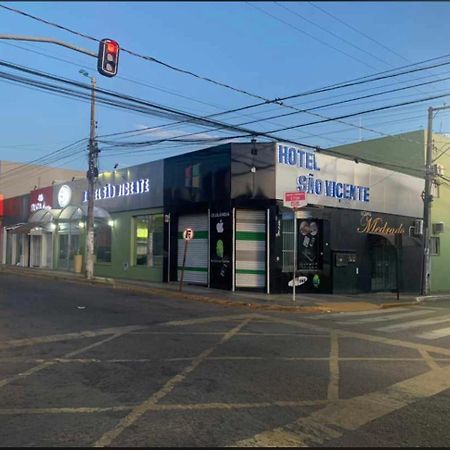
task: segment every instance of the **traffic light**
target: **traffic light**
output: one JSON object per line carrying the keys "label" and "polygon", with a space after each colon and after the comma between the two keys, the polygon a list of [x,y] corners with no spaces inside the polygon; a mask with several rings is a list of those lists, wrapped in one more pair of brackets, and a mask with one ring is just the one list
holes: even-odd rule
{"label": "traffic light", "polygon": [[98,69],[99,73],[103,75],[108,77],[112,77],[116,75],[118,70],[119,50],[119,45],[117,42],[110,39],[102,39],[99,44],[98,61]]}

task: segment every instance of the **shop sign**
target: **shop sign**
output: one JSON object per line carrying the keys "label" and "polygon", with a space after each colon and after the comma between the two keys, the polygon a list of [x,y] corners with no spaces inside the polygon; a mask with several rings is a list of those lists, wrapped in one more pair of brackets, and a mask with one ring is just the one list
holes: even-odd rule
{"label": "shop sign", "polygon": [[[298,176],[296,182],[298,191],[309,194],[363,202],[369,202],[369,196],[370,188],[367,186],[362,186],[350,183],[346,183],[334,180],[325,179],[317,177],[312,172],[307,175],[302,175]],[[282,164],[300,168],[305,168],[311,171],[321,171],[315,154],[295,147],[289,147],[278,143],[278,164]]]}
{"label": "shop sign", "polygon": [[38,210],[45,209],[52,209],[53,195],[53,187],[47,187],[42,189],[36,190],[30,192],[30,212],[34,212]]}
{"label": "shop sign", "polygon": [[[138,179],[140,180],[129,181],[119,184],[111,184],[109,183],[102,187],[95,190],[95,195],[94,199],[97,200],[112,199],[122,197],[128,197],[143,194],[150,192],[150,181],[148,178]],[[83,196],[83,202],[88,202],[88,191],[84,191]]]}
{"label": "shop sign", "polygon": [[60,208],[64,208],[69,205],[72,197],[72,189],[67,185],[62,185],[59,189],[57,196],[58,203]]}
{"label": "shop sign", "polygon": [[210,242],[210,286],[214,288],[227,289],[231,288],[232,266],[232,216],[230,211],[216,211],[210,212],[210,226],[209,230]]}
{"label": "shop sign", "polygon": [[275,146],[276,198],[284,201],[284,193],[296,190],[306,193],[309,205],[318,205],[338,208],[359,209],[364,210],[369,209],[374,212],[393,214],[414,217],[423,217],[423,207],[419,197],[423,189],[423,179],[368,164],[358,162],[357,160],[329,155],[324,152],[314,152],[278,142]]}
{"label": "shop sign", "polygon": [[404,234],[405,230],[402,223],[398,227],[389,226],[388,222],[379,217],[373,218],[368,215],[362,215],[361,220],[360,227],[357,228],[357,232],[362,233],[366,233],[386,235]]}

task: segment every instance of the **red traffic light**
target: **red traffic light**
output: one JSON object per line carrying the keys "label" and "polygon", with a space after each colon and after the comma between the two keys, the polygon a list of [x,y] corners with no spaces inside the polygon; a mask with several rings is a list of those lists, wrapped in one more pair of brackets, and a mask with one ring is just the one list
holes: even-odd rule
{"label": "red traffic light", "polygon": [[102,39],[99,44],[98,61],[98,71],[103,75],[108,77],[112,77],[116,75],[118,70],[119,50],[120,50],[119,45],[116,41],[109,39]]}
{"label": "red traffic light", "polygon": [[107,51],[111,53],[116,53],[118,51],[119,47],[117,43],[113,41],[109,41],[111,42],[107,42],[106,45]]}

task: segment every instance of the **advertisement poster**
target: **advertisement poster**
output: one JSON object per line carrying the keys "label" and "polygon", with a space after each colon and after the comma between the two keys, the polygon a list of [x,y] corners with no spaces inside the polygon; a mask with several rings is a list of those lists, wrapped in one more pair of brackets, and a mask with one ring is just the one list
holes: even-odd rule
{"label": "advertisement poster", "polygon": [[322,227],[320,221],[312,219],[302,219],[299,221],[298,234],[298,270],[320,270],[322,265],[321,254]]}
{"label": "advertisement poster", "polygon": [[227,211],[222,211],[218,212],[211,212],[210,217],[210,253],[211,257],[210,262],[210,286],[214,288],[227,289],[231,289],[232,271],[232,219],[231,212]]}

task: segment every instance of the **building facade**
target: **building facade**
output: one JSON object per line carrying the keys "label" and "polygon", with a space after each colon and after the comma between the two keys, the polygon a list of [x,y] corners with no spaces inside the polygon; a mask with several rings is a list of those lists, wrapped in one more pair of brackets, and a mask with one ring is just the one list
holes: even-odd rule
{"label": "building facade", "polygon": [[[448,266],[450,262],[450,238],[447,228],[450,223],[450,183],[445,179],[450,167],[450,139],[445,135],[434,132],[432,137],[433,145],[433,163],[437,168],[437,173],[434,179],[432,192],[433,198],[431,209],[431,270],[430,281],[431,293],[437,293],[450,292],[450,283],[448,277]],[[427,133],[424,129],[388,137],[363,141],[330,149],[335,153],[370,160],[376,165],[425,179],[425,169]],[[424,190],[424,181],[421,189]]]}
{"label": "building facade", "polygon": [[[419,291],[420,285],[421,238],[411,232],[423,213],[420,198],[424,180],[415,176],[304,149],[281,143],[239,143],[222,145],[99,175],[95,195],[95,275],[102,276],[155,281],[178,282],[183,269],[183,282],[229,290],[257,290],[268,293],[291,292],[294,275],[294,251],[297,262],[295,275],[298,292],[349,293],[376,291]],[[3,255],[3,264],[14,264],[20,251],[14,237],[21,233],[29,238],[29,252],[36,254],[33,244],[40,245],[40,259],[22,257],[24,265],[46,266],[58,270],[81,270],[75,266],[84,250],[87,203],[87,185],[85,179],[52,186],[52,202],[46,210],[30,211],[36,200],[30,196],[28,220],[20,224],[9,216],[4,243],[12,249]],[[284,192],[305,191],[308,204],[296,212],[283,204]],[[189,227],[194,231],[194,237],[186,244],[182,232]],[[294,250],[294,219],[297,226],[297,246]]]}

